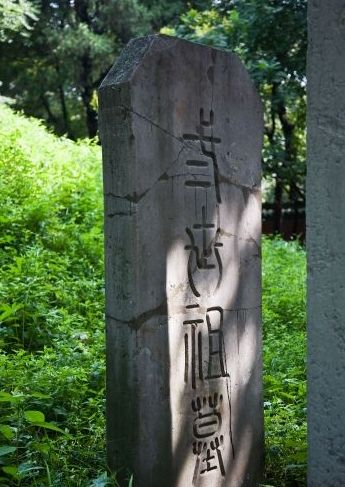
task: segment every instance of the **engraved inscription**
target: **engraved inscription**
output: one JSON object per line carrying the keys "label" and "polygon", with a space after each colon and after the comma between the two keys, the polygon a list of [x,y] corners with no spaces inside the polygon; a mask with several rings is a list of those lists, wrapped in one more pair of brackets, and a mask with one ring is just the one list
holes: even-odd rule
{"label": "engraved inscription", "polygon": [[[190,286],[195,296],[200,297],[200,294],[194,282],[193,275],[193,269],[196,268],[200,270],[208,270],[215,269],[217,266],[219,275],[216,289],[218,289],[221,283],[223,269],[220,254],[218,249],[224,245],[219,241],[221,232],[219,228],[215,231],[215,224],[207,222],[206,215],[206,207],[202,206],[202,222],[193,224],[191,228],[187,227],[186,231],[191,243],[185,246],[185,250],[189,250],[190,252],[188,263],[188,278]],[[209,238],[207,234],[212,231],[213,238]],[[201,240],[198,246],[197,237]]]}
{"label": "engraved inscription", "polygon": [[[210,218],[211,212],[218,211],[221,200],[218,165],[216,149],[222,140],[214,135],[214,112],[211,110],[207,119],[203,107],[199,113],[199,122],[196,126],[196,132],[183,134],[183,140],[199,144],[200,157],[187,159],[185,163],[188,168],[188,177],[185,183],[185,187],[199,190],[201,218],[185,227],[189,241],[184,247],[189,253],[186,270],[190,289],[197,302],[185,306],[187,316],[183,322],[184,334],[184,381],[186,389],[197,390],[202,384],[208,382],[221,390],[226,390],[227,402],[223,402],[223,395],[217,391],[207,396],[199,395],[190,402],[194,417],[191,427],[192,441],[192,451],[196,458],[192,484],[197,485],[199,477],[216,470],[224,478],[225,472],[222,452],[227,443],[222,427],[225,428],[223,414],[226,414],[226,424],[230,424],[229,444],[232,448],[231,423],[231,408],[229,397],[229,383],[230,376],[227,370],[223,330],[224,314],[221,306],[206,307],[206,312],[201,312],[200,301],[206,293],[209,298],[222,285],[223,267],[220,250],[223,246],[221,239],[221,228],[219,220],[216,225]],[[209,204],[207,195],[214,188],[215,195],[215,207]],[[213,291],[207,288],[207,282],[215,282]],[[206,289],[203,284],[202,277],[206,282]]]}
{"label": "engraved inscription", "polygon": [[[209,118],[205,120],[204,113],[204,109],[201,107],[199,117],[199,123],[196,127],[196,134],[183,134],[183,139],[187,141],[194,141],[199,142],[202,154],[212,162],[214,183],[217,201],[220,205],[221,199],[219,181],[219,170],[216,152],[216,144],[221,143],[221,139],[213,135],[214,113],[211,109],[209,113]],[[196,179],[188,180],[184,183],[188,187],[195,187],[206,188],[211,186],[210,182]],[[190,160],[186,162],[188,166],[201,167],[208,167],[208,162],[195,160],[191,161]]]}
{"label": "engraved inscription", "polygon": [[[223,328],[223,310],[219,307],[207,308],[206,319],[197,317],[183,321],[183,325],[189,327],[189,331],[184,334],[185,352],[185,366],[184,379],[187,384],[189,380],[189,369],[191,377],[190,377],[192,388],[196,388],[197,379],[202,381],[204,380],[217,379],[221,377],[228,377],[229,375],[226,370],[224,355],[225,354],[224,345]],[[203,341],[203,333],[206,321],[207,327],[208,359],[207,374],[204,373],[203,349],[205,349]],[[199,305],[188,305],[187,309],[199,308]]]}
{"label": "engraved inscription", "polygon": [[[196,332],[198,326],[204,323],[204,319],[200,318],[193,319],[184,320],[182,325],[190,327],[190,332],[185,333],[184,337],[185,343],[185,372],[184,377],[186,384],[189,379],[189,367],[191,370],[191,380],[192,388],[195,389],[196,387],[196,378],[203,380],[202,346],[202,338],[201,331]],[[199,308],[199,305],[193,305],[193,308]]]}
{"label": "engraved inscription", "polygon": [[194,420],[193,429],[194,436],[198,439],[207,438],[216,434],[220,429],[222,424],[222,420],[220,412],[220,408],[223,401],[223,397],[221,394],[218,401],[218,393],[216,393],[212,396],[204,397],[201,399],[198,397],[192,400],[192,410],[198,414]]}
{"label": "engraved inscription", "polygon": [[202,439],[202,441],[193,441],[193,452],[196,458],[192,484],[195,485],[199,474],[202,475],[213,470],[219,469],[222,476],[225,476],[225,472],[222,454],[222,449],[224,442],[224,436],[219,434],[222,424],[222,418],[220,410],[223,399],[222,395],[216,393],[212,396],[202,398],[198,397],[191,403],[192,408],[196,415],[193,426],[193,431],[194,437],[198,440]]}
{"label": "engraved inscription", "polygon": [[207,379],[214,379],[222,377],[226,377],[229,375],[226,371],[224,360],[224,356],[225,352],[224,347],[223,324],[223,309],[220,307],[207,308],[207,313],[206,317],[208,330],[209,352],[208,372]]}

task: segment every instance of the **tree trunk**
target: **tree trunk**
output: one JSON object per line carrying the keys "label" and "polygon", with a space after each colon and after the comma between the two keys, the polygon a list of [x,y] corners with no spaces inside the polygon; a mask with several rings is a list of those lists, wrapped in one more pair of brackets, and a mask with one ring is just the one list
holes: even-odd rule
{"label": "tree trunk", "polygon": [[59,85],[59,93],[62,112],[62,115],[64,124],[64,128],[65,132],[69,138],[73,139],[74,138],[70,127],[69,120],[69,116],[66,102],[64,90],[62,85]]}
{"label": "tree trunk", "polygon": [[291,182],[290,187],[290,200],[293,204],[293,217],[292,234],[296,237],[298,233],[299,215],[299,205],[298,194],[298,190],[297,186],[295,182]]}
{"label": "tree trunk", "polygon": [[286,107],[281,100],[278,104],[277,108],[279,119],[281,123],[284,137],[285,141],[285,165],[288,165],[296,156],[296,151],[293,142],[293,133],[295,128],[294,124],[289,121],[287,117]]}
{"label": "tree trunk", "polygon": [[[81,73],[80,77],[81,95],[85,111],[87,131],[90,138],[97,136],[98,126],[98,119],[96,110],[92,106],[92,101],[94,88],[92,82],[92,60],[89,52],[86,50],[81,59]],[[74,5],[75,12],[78,19],[89,26],[90,30],[93,30],[92,23],[88,10],[89,2],[86,0],[75,0]]]}
{"label": "tree trunk", "polygon": [[[286,108],[283,99],[278,101],[277,108],[278,116],[281,124],[284,137],[284,159],[283,163],[285,167],[287,167],[292,164],[296,157],[296,149],[294,145],[294,133],[295,125],[288,120]],[[281,207],[283,191],[283,183],[277,177],[275,192],[275,206],[276,210],[275,219],[275,232],[280,234],[282,223],[282,212]],[[288,181],[291,189],[295,185],[295,181]],[[297,215],[295,206],[295,224],[297,224],[298,213]]]}
{"label": "tree trunk", "polygon": [[85,105],[86,111],[86,120],[88,132],[89,137],[92,138],[96,136],[98,131],[98,120],[97,113],[92,107],[90,104],[92,98],[91,96],[89,102]]}
{"label": "tree trunk", "polygon": [[42,104],[46,111],[48,116],[48,123],[50,123],[54,126],[57,126],[57,119],[55,115],[53,113],[49,104],[49,102],[45,95],[42,93],[40,97]]}
{"label": "tree trunk", "polygon": [[277,234],[281,233],[282,227],[282,202],[283,186],[281,181],[277,178],[276,181],[275,185],[274,202],[274,211],[273,230],[275,234]]}
{"label": "tree trunk", "polygon": [[91,79],[91,60],[90,55],[86,54],[82,57],[82,61],[81,65],[82,69],[81,74],[81,80],[82,92],[81,94],[86,116],[86,123],[89,137],[92,138],[97,135],[98,127],[98,122],[97,113],[94,109],[91,104],[93,95],[93,89]]}

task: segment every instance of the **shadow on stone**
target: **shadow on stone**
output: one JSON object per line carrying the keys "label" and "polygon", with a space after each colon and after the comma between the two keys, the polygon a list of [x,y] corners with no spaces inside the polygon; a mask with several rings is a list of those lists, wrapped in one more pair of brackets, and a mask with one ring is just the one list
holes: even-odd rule
{"label": "shadow on stone", "polygon": [[261,105],[254,87],[240,61],[231,54],[166,36],[151,36],[131,41],[100,87],[100,125],[104,170],[107,348],[107,434],[109,467],[113,470],[122,469],[124,480],[127,471],[134,472],[134,484],[139,487],[178,486],[256,486],[262,470],[263,448],[263,429],[261,385],[261,299],[260,235],[261,231],[260,168],[263,126]]}

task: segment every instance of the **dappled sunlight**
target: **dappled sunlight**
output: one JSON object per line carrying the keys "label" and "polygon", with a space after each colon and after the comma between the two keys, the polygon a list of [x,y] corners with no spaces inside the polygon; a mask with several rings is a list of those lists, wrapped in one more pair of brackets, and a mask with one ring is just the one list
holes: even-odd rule
{"label": "dappled sunlight", "polygon": [[[257,465],[261,453],[255,450],[260,448],[262,435],[261,372],[261,327],[260,278],[260,196],[258,191],[231,187],[229,200],[225,198],[221,215],[217,206],[209,221],[215,221],[215,227],[221,228],[219,241],[222,245],[220,252],[222,264],[222,285],[217,288],[218,277],[216,272],[207,272],[199,270],[195,261],[192,271],[193,280],[202,297],[196,297],[191,288],[187,271],[189,263],[188,237],[174,239],[169,248],[166,265],[169,333],[170,373],[170,394],[172,434],[171,443],[175,486],[184,486],[187,479],[195,478],[197,456],[193,452],[193,431],[197,424],[193,404],[200,398],[201,403],[205,402],[204,408],[209,406],[208,401],[217,398],[222,422],[221,432],[228,432],[222,436],[222,465],[225,473],[224,477],[211,470],[207,475],[197,475],[197,485],[207,486],[211,480],[213,486],[232,485],[239,478],[255,475],[253,465]],[[220,316],[222,320],[223,349],[224,355],[216,357],[219,363],[210,355],[209,333],[207,319],[218,329]],[[215,380],[204,380],[215,366],[220,376]],[[238,195],[244,190],[248,196],[239,200]],[[224,378],[222,375],[220,357],[224,367]]]}
{"label": "dappled sunlight", "polygon": [[[119,442],[113,458],[129,451],[137,485],[156,485],[163,476],[167,484],[176,486],[223,487],[230,477],[230,485],[242,484],[245,480],[254,485],[261,471],[262,431],[260,321],[260,230],[261,217],[260,194],[260,156],[262,133],[262,108],[255,89],[239,59],[232,55],[174,38],[152,36],[133,41],[122,54],[117,68],[113,69],[102,83],[101,96],[106,204],[107,208],[106,233],[116,252],[108,252],[107,274],[112,276],[108,302],[108,348],[118,346],[118,354],[110,354],[110,369],[117,386],[108,381],[114,419],[110,438],[126,428],[118,414],[123,406],[117,395],[122,382],[128,392],[128,417],[133,417],[136,426],[122,453]],[[122,142],[116,152],[118,177],[114,170],[114,131]],[[114,282],[113,269],[123,270],[123,260],[127,267],[121,275],[121,286]],[[188,67],[190,81],[176,75],[176,69]],[[122,135],[127,126],[133,137]],[[131,87],[127,93],[126,79]]]}

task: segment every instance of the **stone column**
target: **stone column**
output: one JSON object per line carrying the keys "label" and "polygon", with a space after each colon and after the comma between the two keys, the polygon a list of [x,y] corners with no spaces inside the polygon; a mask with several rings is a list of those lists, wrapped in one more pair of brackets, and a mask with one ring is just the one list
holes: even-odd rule
{"label": "stone column", "polygon": [[345,14],[345,0],[310,0],[308,6],[309,26],[308,79],[308,138],[307,205],[308,293],[308,427],[309,437],[308,486],[313,487],[343,487],[345,483]]}
{"label": "stone column", "polygon": [[263,454],[262,388],[261,381],[261,326],[260,239],[261,225],[260,168],[263,127],[261,103],[246,70],[235,55],[166,36],[150,36],[130,41],[100,87],[100,127],[104,167],[107,353],[107,427],[108,459],[111,470],[120,470],[123,479],[127,472],[134,472],[134,485],[139,487],[236,486],[256,486],[260,475]]}

